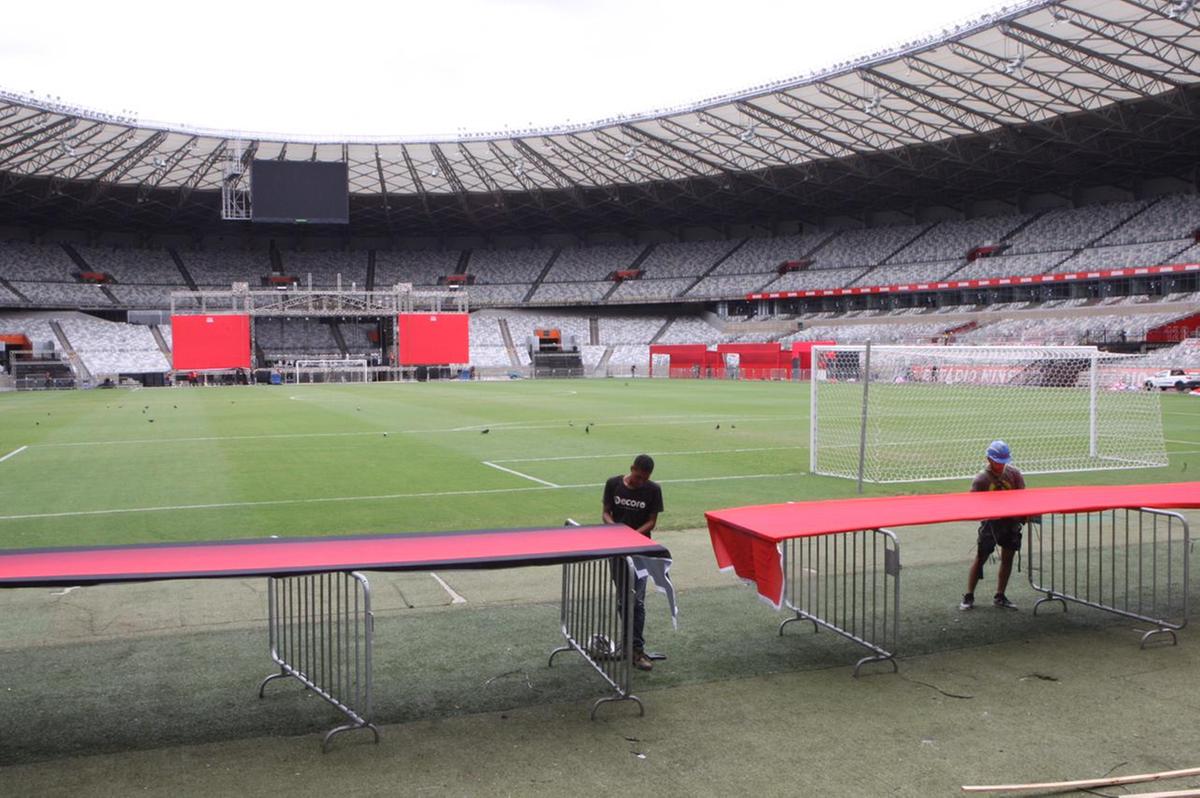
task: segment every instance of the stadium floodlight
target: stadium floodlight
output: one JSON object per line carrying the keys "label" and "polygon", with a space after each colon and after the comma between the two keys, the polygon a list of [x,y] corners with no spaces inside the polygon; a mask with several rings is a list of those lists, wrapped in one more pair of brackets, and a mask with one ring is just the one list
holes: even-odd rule
{"label": "stadium floodlight", "polygon": [[992,346],[900,346],[838,345],[814,347],[811,389],[810,462],[813,473],[879,483],[968,478],[980,470],[987,441],[1003,439],[1012,446],[1017,463],[1025,473],[1050,473],[1167,466],[1159,393],[1140,389],[1140,383],[1123,363],[1129,357],[1102,352],[1093,347]]}

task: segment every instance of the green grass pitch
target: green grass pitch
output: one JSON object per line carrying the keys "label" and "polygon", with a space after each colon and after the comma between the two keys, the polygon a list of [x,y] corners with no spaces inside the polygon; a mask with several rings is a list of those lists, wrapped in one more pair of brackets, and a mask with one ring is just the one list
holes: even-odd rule
{"label": "green grass pitch", "polygon": [[[808,475],[808,383],[577,380],[192,389],[0,394],[0,458],[9,455],[0,465],[0,544],[5,548],[255,537],[378,533],[560,524],[567,517],[597,522],[601,484],[643,451],[655,455],[667,505],[659,528],[680,529],[703,526],[703,511],[720,507],[855,495],[852,481]],[[1165,395],[1164,426],[1172,463],[1166,468],[1046,476],[1030,479],[1031,485],[1174,481],[1200,474],[1200,401],[1186,396]],[[867,487],[875,495],[955,490],[953,481]]]}

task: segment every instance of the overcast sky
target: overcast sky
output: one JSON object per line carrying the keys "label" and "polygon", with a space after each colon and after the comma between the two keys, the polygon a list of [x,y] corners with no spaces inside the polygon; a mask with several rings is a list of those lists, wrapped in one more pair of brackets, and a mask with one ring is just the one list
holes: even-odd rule
{"label": "overcast sky", "polygon": [[6,3],[0,35],[0,87],[116,113],[130,108],[142,119],[207,128],[312,135],[416,136],[579,122],[676,105],[819,69],[855,55],[889,47],[995,9],[997,0],[792,0],[660,0],[480,0],[276,2],[97,2],[43,2]]}

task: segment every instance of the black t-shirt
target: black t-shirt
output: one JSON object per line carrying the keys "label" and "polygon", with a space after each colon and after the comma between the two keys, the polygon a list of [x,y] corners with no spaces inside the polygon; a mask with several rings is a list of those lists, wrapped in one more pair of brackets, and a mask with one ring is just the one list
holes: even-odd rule
{"label": "black t-shirt", "polygon": [[603,505],[611,514],[615,522],[637,529],[646,523],[650,516],[663,511],[662,494],[660,486],[649,479],[641,488],[631,489],[624,483],[624,475],[617,475],[606,481],[603,498]]}

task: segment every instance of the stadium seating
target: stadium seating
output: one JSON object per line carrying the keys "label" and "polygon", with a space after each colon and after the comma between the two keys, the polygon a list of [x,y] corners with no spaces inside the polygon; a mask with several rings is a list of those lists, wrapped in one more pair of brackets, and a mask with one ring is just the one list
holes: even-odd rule
{"label": "stadium seating", "polygon": [[188,251],[180,253],[181,259],[199,287],[227,289],[235,282],[246,282],[253,286],[261,285],[261,278],[271,272],[270,258],[267,252],[224,251]]}
{"label": "stadium seating", "polygon": [[5,242],[0,245],[0,276],[9,280],[75,282],[74,273],[78,272],[79,268],[59,245],[37,245],[20,242]]}
{"label": "stadium seating", "polygon": [[73,350],[82,360],[94,379],[125,373],[162,373],[170,368],[167,358],[159,348],[149,328],[145,326],[104,321],[82,313],[72,313],[61,316],[57,319]]}
{"label": "stadium seating", "polygon": [[[544,282],[596,281],[605,279],[613,271],[631,268],[638,257],[646,248],[644,245],[631,244],[627,245],[606,245],[590,247],[574,247],[563,249],[544,279]],[[529,275],[530,282],[537,273]]]}
{"label": "stadium seating", "polygon": [[[613,289],[614,285],[611,281],[589,281],[587,282],[544,282],[537,288],[530,301],[534,303],[551,303],[555,302],[576,303],[598,303],[607,292]],[[474,298],[477,294],[473,289],[471,294]]]}
{"label": "stadium seating", "polygon": [[493,284],[520,284],[526,291],[541,271],[552,254],[552,249],[480,249],[472,251],[467,269],[469,273],[474,275],[477,282]]}
{"label": "stadium seating", "polygon": [[609,297],[609,302],[615,302],[635,300],[659,300],[672,298],[680,294],[693,282],[693,278],[685,277],[681,278],[624,280]]}
{"label": "stadium seating", "polygon": [[891,257],[887,263],[915,263],[925,261],[963,260],[971,249],[979,246],[998,243],[1010,232],[1030,217],[1023,215],[986,217],[962,221],[944,221],[935,225]]}
{"label": "stadium seating", "polygon": [[704,241],[685,243],[667,243],[657,245],[642,263],[640,267],[645,271],[647,277],[656,278],[697,277],[710,269],[719,259],[733,248],[734,243],[727,241]]}
{"label": "stadium seating", "polygon": [[847,230],[840,232],[819,250],[814,257],[815,265],[821,268],[865,267],[883,263],[890,256],[928,229],[929,225],[895,226]]}
{"label": "stadium seating", "polygon": [[1050,210],[1007,240],[1013,254],[1072,249],[1083,247],[1101,238],[1146,207],[1147,201],[1134,201],[1090,206],[1072,209],[1063,208]]}
{"label": "stadium seating", "polygon": [[300,357],[341,356],[341,351],[333,334],[329,324],[308,322],[283,318],[270,318],[256,320],[255,329],[256,342],[268,357],[281,356],[289,358]]}
{"label": "stadium seating", "polygon": [[456,251],[394,251],[378,250],[376,254],[375,277],[375,288],[383,291],[398,283],[410,283],[416,286],[435,286],[438,282],[439,278],[456,272],[461,253]]}
{"label": "stadium seating", "polygon": [[307,286],[310,274],[315,287],[335,287],[339,274],[343,288],[349,288],[352,283],[361,289],[365,287],[367,274],[367,261],[365,253],[359,252],[324,251],[313,252],[307,251],[288,251],[280,254],[284,274],[298,278],[302,286]]}

